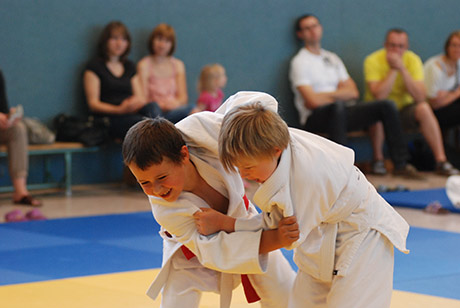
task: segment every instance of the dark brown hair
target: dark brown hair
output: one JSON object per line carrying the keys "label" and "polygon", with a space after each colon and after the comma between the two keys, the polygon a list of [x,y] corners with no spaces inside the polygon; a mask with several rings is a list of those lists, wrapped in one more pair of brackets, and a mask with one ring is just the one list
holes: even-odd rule
{"label": "dark brown hair", "polygon": [[115,31],[120,31],[125,38],[128,42],[128,46],[125,52],[121,56],[119,61],[124,62],[126,58],[130,51],[131,45],[131,38],[129,33],[126,27],[122,22],[118,21],[113,21],[106,25],[101,34],[99,38],[98,45],[98,56],[104,60],[108,60],[108,52],[107,43]]}
{"label": "dark brown hair", "polygon": [[448,52],[448,48],[450,44],[453,37],[457,37],[460,38],[460,30],[455,30],[457,31],[452,32],[448,37],[444,45],[444,52],[447,57],[449,57]]}
{"label": "dark brown hair", "polygon": [[172,122],[160,117],[153,118],[155,119],[148,118],[137,123],[129,129],[123,142],[122,149],[123,160],[126,166],[133,163],[142,170],[144,170],[153,165],[160,164],[164,158],[168,158],[174,163],[180,164],[182,160],[181,148],[186,144],[180,132]]}

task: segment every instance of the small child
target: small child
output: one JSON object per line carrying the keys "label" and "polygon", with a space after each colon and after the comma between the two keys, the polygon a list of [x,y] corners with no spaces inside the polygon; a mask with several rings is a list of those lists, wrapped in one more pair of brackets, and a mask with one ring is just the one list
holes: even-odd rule
{"label": "small child", "polygon": [[227,81],[227,77],[223,66],[219,64],[211,64],[203,67],[201,71],[199,80],[198,85],[198,90],[200,94],[197,103],[197,108],[201,111],[214,111],[222,104],[224,96],[222,89],[225,87]]}
{"label": "small child", "polygon": [[[409,228],[406,222],[376,191],[361,172],[354,165],[354,151],[308,132],[288,127],[277,113],[277,101],[268,94],[256,92],[239,92],[227,100],[218,111],[226,112],[222,123],[217,123],[214,130],[219,130],[219,153],[222,164],[228,171],[237,167],[242,177],[261,183],[252,200],[262,209],[265,223],[273,226],[284,216],[297,216],[301,238],[293,244],[295,262],[299,268],[291,295],[289,307],[349,307],[357,308],[366,307],[381,308],[390,306],[392,290],[394,258],[393,244],[402,252],[409,253],[405,246]],[[200,232],[205,232],[226,221],[220,229],[234,231],[225,227],[233,224],[235,231],[250,230],[250,223],[224,216],[209,209],[194,214]]]}
{"label": "small child", "polygon": [[210,112],[199,112],[174,125],[164,118],[146,119],[132,126],[124,139],[122,152],[125,164],[129,167],[149,199],[154,217],[161,226],[160,233],[164,240],[162,269],[146,294],[155,299],[162,289],[161,307],[198,307],[202,291],[221,293],[221,307],[229,307],[232,291],[241,281],[249,303],[261,299],[261,307],[287,307],[288,297],[295,275],[289,263],[278,249],[290,245],[298,238],[299,232],[295,217],[290,217],[279,222],[278,229],[262,230],[262,220],[255,221],[258,226],[253,231],[232,233],[219,232],[210,236],[202,236],[196,230],[193,214],[201,208],[212,208],[224,214],[237,218],[249,218],[259,214],[245,196],[241,178],[237,173],[225,171],[217,156],[217,132],[212,129],[208,131],[205,125]]}

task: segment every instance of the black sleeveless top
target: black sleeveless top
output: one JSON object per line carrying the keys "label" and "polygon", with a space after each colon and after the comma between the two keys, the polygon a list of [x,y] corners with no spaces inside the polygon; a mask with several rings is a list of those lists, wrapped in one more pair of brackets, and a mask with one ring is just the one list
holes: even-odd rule
{"label": "black sleeveless top", "polygon": [[124,74],[120,77],[114,76],[107,67],[103,59],[94,59],[87,64],[86,69],[92,71],[99,77],[101,85],[100,94],[100,101],[115,105],[119,105],[125,99],[133,95],[131,80],[136,73],[136,69],[134,63],[128,60],[124,61]]}

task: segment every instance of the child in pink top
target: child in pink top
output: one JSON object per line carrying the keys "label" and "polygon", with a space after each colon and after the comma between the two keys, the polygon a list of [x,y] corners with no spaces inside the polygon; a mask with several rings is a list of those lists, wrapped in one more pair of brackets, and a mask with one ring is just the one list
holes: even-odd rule
{"label": "child in pink top", "polygon": [[225,86],[227,81],[225,70],[222,65],[218,64],[211,64],[203,67],[200,74],[200,78],[198,84],[198,90],[200,94],[197,103],[197,108],[201,111],[214,111],[220,106],[223,101],[224,95],[222,90]]}

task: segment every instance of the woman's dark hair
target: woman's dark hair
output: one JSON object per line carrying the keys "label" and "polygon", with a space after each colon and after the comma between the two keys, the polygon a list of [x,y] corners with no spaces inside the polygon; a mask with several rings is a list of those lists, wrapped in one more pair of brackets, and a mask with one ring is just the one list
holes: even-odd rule
{"label": "woman's dark hair", "polygon": [[122,22],[118,21],[113,21],[105,26],[99,38],[98,45],[98,56],[107,61],[109,56],[108,53],[107,41],[110,39],[114,32],[119,31],[125,38],[128,42],[128,46],[125,51],[120,57],[120,61],[123,62],[127,59],[126,58],[130,51],[131,45],[131,38],[129,33],[126,27]]}

